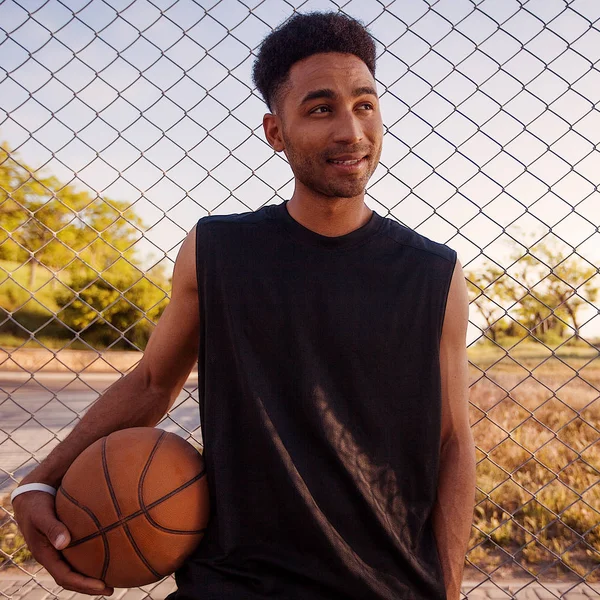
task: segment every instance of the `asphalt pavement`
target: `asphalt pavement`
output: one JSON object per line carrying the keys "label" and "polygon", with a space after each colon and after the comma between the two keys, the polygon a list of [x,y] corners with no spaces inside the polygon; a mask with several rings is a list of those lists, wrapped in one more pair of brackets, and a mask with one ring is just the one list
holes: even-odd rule
{"label": "asphalt pavement", "polygon": [[[0,495],[6,494],[16,486],[10,475],[18,481],[37,465],[32,456],[39,461],[43,460],[53,447],[67,436],[76,424],[78,415],[83,415],[100,394],[118,378],[112,374],[93,373],[76,376],[71,373],[52,373],[38,372],[33,380],[27,373],[4,371],[0,375]],[[197,397],[197,376],[189,378],[167,417],[156,427],[178,434],[187,439],[189,431],[198,442],[202,442]]]}

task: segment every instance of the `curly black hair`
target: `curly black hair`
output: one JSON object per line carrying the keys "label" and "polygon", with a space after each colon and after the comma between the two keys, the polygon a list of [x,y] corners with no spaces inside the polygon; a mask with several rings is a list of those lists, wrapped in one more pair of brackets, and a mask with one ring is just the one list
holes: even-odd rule
{"label": "curly black hair", "polygon": [[277,102],[277,97],[288,76],[289,71],[293,64],[316,53],[337,52],[354,54],[366,64],[373,76],[375,75],[376,50],[374,40],[361,22],[342,13],[332,12],[313,12],[302,14],[296,14],[273,31],[263,40],[253,67],[252,78],[270,110]]}

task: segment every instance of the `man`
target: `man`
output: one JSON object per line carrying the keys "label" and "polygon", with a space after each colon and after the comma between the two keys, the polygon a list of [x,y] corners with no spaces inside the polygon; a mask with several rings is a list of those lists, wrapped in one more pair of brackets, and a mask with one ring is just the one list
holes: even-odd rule
{"label": "man", "polygon": [[[176,261],[171,299],[137,368],[114,385],[94,404],[71,434],[24,481],[56,486],[74,458],[97,438],[126,427],[156,425],[174,402],[198,357],[200,414],[213,513],[203,542],[176,574],[178,589],[171,599],[355,599],[458,600],[472,517],[475,483],[474,445],[469,424],[466,343],[468,304],[465,280],[455,251],[373,212],[364,203],[364,189],[380,158],[383,128],[375,81],[375,46],[361,24],[337,13],[297,15],[263,41],[253,76],[271,111],[264,118],[265,137],[276,151],[285,153],[296,178],[292,199],[245,214],[203,217],[186,237]],[[68,532],[55,518],[52,495],[35,490],[14,498],[15,515],[33,554],[65,588],[91,594],[112,593],[104,584],[72,572],[56,550],[68,544]]]}

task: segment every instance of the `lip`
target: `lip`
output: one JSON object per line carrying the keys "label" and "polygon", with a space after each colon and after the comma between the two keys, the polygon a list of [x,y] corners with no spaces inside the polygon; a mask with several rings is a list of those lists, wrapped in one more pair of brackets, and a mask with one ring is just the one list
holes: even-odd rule
{"label": "lip", "polygon": [[[368,155],[363,157],[355,156],[346,156],[336,157],[333,159],[327,159],[327,164],[341,172],[350,173],[360,171],[367,163]],[[360,159],[358,162],[350,165],[338,164],[329,161],[334,160],[356,160]]]}
{"label": "lip", "polygon": [[352,154],[349,154],[345,155],[340,155],[333,157],[331,157],[327,160],[342,160],[340,161],[355,160],[360,159],[365,157],[367,155]]}

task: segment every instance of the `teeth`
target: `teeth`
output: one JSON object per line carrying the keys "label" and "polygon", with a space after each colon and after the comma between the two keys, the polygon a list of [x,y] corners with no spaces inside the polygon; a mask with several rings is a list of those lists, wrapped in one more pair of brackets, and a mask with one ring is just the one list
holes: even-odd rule
{"label": "teeth", "polygon": [[336,160],[332,160],[330,161],[336,164],[351,165],[361,162],[359,161],[363,159],[353,159],[355,160],[341,161]]}

